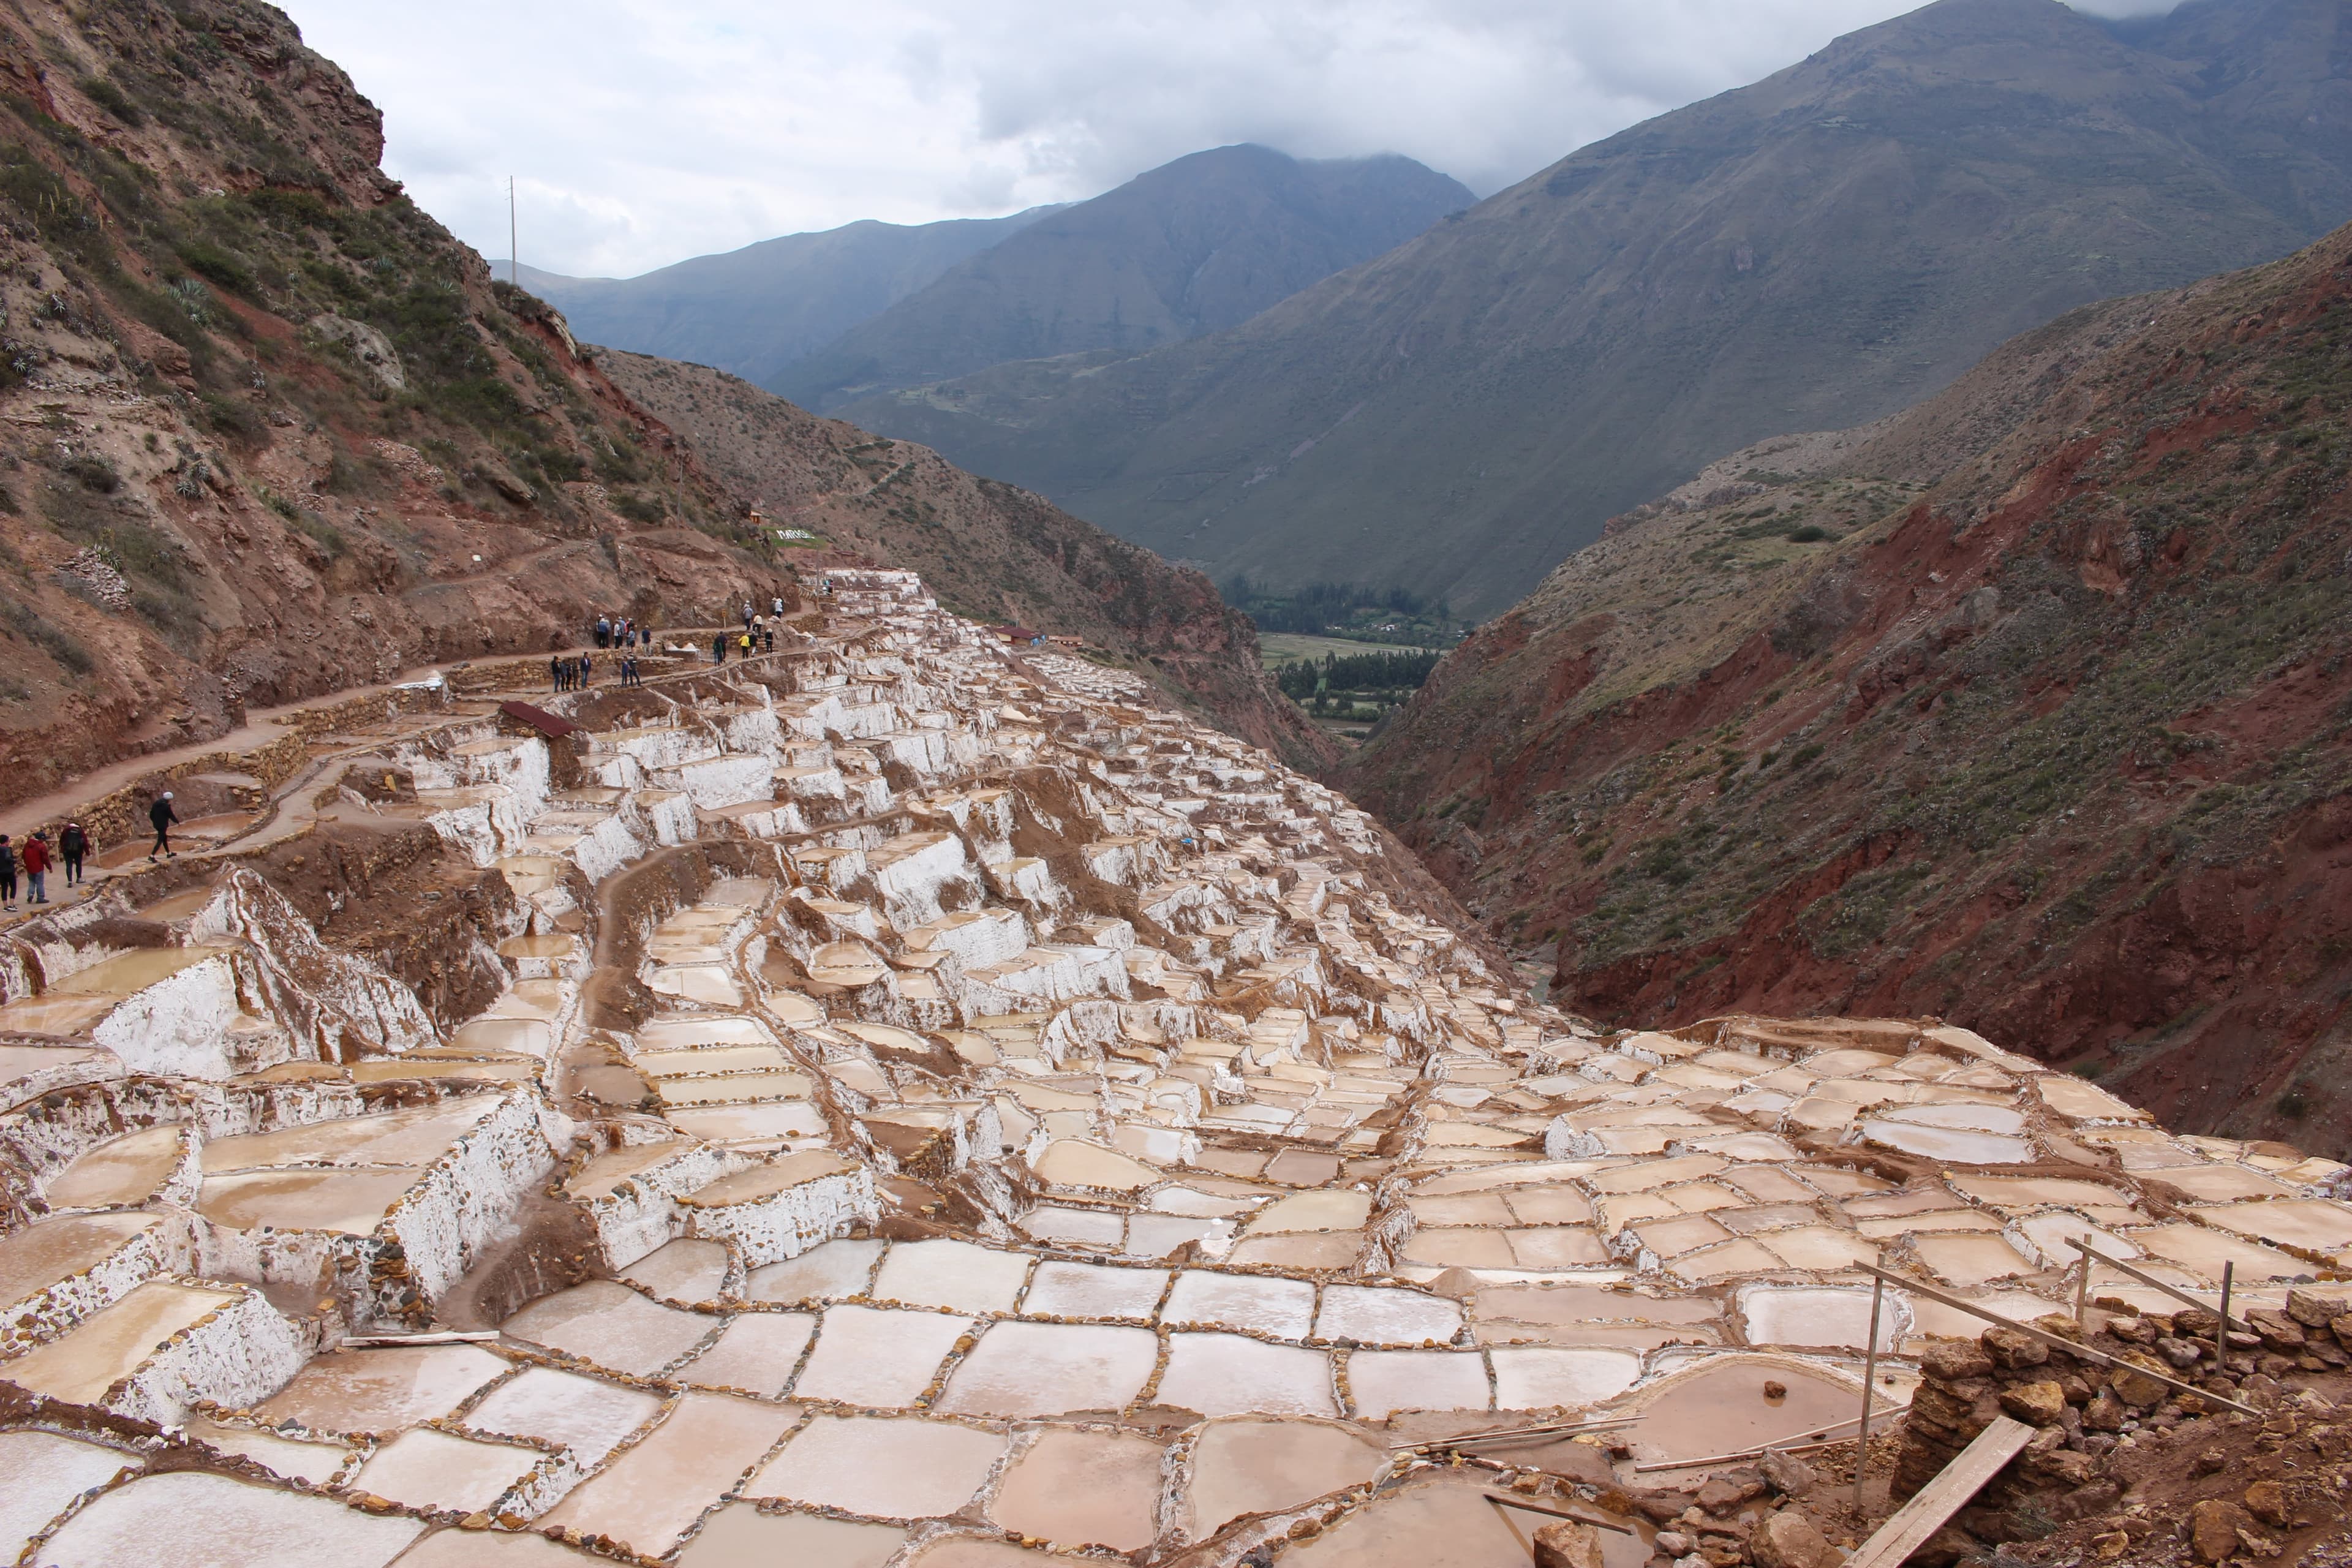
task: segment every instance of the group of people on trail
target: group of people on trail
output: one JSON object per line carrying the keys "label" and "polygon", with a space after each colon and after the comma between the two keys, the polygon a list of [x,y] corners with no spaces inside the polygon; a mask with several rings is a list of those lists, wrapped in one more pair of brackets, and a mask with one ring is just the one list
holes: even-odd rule
{"label": "group of people on trail", "polygon": [[632,617],[614,617],[601,614],[593,627],[595,645],[600,649],[615,647],[625,648],[650,645],[652,635],[650,629],[642,626]]}
{"label": "group of people on trail", "polygon": [[574,657],[554,656],[551,657],[551,674],[553,689],[558,692],[583,689],[593,684],[593,656],[584,653]]}
{"label": "group of people on trail", "polygon": [[731,638],[724,632],[714,634],[711,648],[713,665],[725,664],[730,646],[736,649],[739,657],[746,659],[760,652],[773,653],[776,646],[774,626],[755,613],[747,603],[743,632]]}
{"label": "group of people on trail", "polygon": [[58,863],[64,864],[68,889],[83,882],[83,867],[90,847],[87,833],[77,821],[65,823],[53,847],[46,828],[37,829],[19,845],[7,834],[0,833],[0,907],[11,911],[18,908],[20,869],[22,874],[26,904],[48,904],[46,880],[47,872]]}

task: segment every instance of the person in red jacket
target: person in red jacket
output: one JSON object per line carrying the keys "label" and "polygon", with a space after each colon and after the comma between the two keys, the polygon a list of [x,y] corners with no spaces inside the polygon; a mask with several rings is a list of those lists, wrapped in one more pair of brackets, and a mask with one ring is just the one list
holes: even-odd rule
{"label": "person in red jacket", "polygon": [[24,844],[21,856],[26,878],[27,904],[44,904],[47,902],[45,885],[46,874],[51,863],[52,851],[44,831],[37,830]]}

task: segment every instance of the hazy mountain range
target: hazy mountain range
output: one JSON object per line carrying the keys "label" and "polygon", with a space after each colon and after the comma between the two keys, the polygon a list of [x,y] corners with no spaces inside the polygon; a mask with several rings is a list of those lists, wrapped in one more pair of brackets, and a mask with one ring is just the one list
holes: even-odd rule
{"label": "hazy mountain range", "polygon": [[585,341],[716,366],[755,382],[769,380],[851,327],[929,285],[952,266],[1055,210],[1040,206],[1003,218],[903,226],[865,220],[822,232],[784,236],[718,255],[698,257],[628,279],[568,277],[502,260],[490,263],[496,278],[510,277],[564,312],[576,334]]}
{"label": "hazy mountain range", "polygon": [[1198,153],[1149,172],[1093,200],[999,218],[905,226],[869,222],[761,242],[724,255],[698,258],[630,279],[572,279],[522,267],[519,281],[564,311],[580,337],[604,345],[709,364],[815,408],[1020,360],[1100,350],[1128,354],[1234,325],[1332,273],[1381,254],[1475,200],[1466,187],[1405,157],[1303,162],[1262,146],[1238,145]]}
{"label": "hazy mountain range", "polygon": [[1713,458],[1777,432],[1848,426],[1901,409],[1947,384],[2002,340],[2082,301],[2184,281],[2286,252],[2352,215],[2352,43],[2337,0],[2193,0],[2162,19],[2111,25],[2050,0],[1948,0],[1836,41],[1767,80],[1670,113],[1589,147],[1367,263],[1324,279],[1235,328],[1150,351],[1022,362],[841,408],[862,426],[927,442],[965,466],[1020,483],[1160,552],[1275,583],[1328,578],[1406,585],[1486,613],[1502,608],[1614,514],[1674,484]]}

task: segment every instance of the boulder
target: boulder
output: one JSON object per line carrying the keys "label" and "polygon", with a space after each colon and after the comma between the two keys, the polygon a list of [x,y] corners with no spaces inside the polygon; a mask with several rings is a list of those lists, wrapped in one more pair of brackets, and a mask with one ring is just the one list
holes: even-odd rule
{"label": "boulder", "polygon": [[1750,1556],[1760,1568],[1835,1568],[1843,1557],[1808,1519],[1791,1509],[1770,1514],[1756,1527],[1749,1539]]}
{"label": "boulder", "polygon": [[1930,1343],[1920,1356],[1921,1370],[1929,1377],[1947,1382],[1956,1382],[1989,1376],[1995,1369],[1993,1361],[1978,1343],[1963,1341],[1937,1341]]}
{"label": "boulder", "polygon": [[2328,1329],[2336,1320],[2352,1310],[2352,1303],[2340,1297],[2325,1297],[2303,1290],[2290,1289],[2285,1305],[2285,1314],[2306,1330]]}
{"label": "boulder", "polygon": [[2243,1500],[2246,1510],[2264,1524],[2274,1527],[2285,1527],[2290,1521],[2292,1510],[2286,1489],[2276,1479],[2265,1479],[2255,1482],[2247,1488]]}
{"label": "boulder", "polygon": [[2248,1327],[2261,1337],[2264,1342],[2284,1352],[2300,1352],[2305,1344],[2305,1336],[2300,1324],[2284,1312],[2256,1308],[2244,1313],[2243,1318]]}
{"label": "boulder", "polygon": [[2005,1370],[2020,1370],[2047,1363],[2051,1352],[2045,1342],[2015,1328],[1998,1326],[1985,1330],[1979,1340],[1982,1349],[1997,1366]]}
{"label": "boulder", "polygon": [[2064,1391],[2058,1382],[2046,1380],[2015,1385],[2002,1391],[1999,1397],[2002,1411],[2014,1419],[2037,1426],[2053,1426],[2058,1423],[2067,1407]]}
{"label": "boulder", "polygon": [[2190,1550],[2196,1561],[2209,1564],[2222,1563],[2239,1552],[2241,1529],[2252,1522],[2251,1517],[2241,1506],[2225,1500],[2210,1500],[2196,1503],[2191,1510],[2189,1532]]}
{"label": "boulder", "polygon": [[2082,1425],[2087,1430],[2100,1432],[2119,1432],[2129,1409],[2110,1387],[2103,1387],[2096,1392],[2085,1405],[2082,1414]]}
{"label": "boulder", "polygon": [[2169,1391],[2168,1385],[2138,1370],[2142,1366],[2161,1373],[2168,1371],[2144,1355],[2133,1354],[2126,1358],[2125,1363],[2115,1368],[2110,1386],[2115,1395],[2127,1405],[2138,1409],[2150,1408],[2161,1403]]}
{"label": "boulder", "polygon": [[1768,1452],[1758,1467],[1767,1483],[1785,1496],[1801,1496],[1810,1492],[1819,1482],[1819,1473],[1804,1461],[1792,1456],[1775,1451]]}
{"label": "boulder", "polygon": [[1604,1568],[1600,1531],[1594,1526],[1576,1521],[1563,1521],[1546,1523],[1534,1533],[1534,1561],[1537,1568]]}

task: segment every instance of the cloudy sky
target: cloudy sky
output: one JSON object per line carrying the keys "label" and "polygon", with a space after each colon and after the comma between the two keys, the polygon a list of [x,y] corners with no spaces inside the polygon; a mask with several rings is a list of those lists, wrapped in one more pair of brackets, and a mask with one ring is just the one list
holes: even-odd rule
{"label": "cloudy sky", "polygon": [[[762,238],[869,217],[901,223],[1002,214],[1032,205],[1086,198],[1187,152],[1248,140],[1308,157],[1403,152],[1488,194],[1628,123],[1769,74],[1843,33],[1909,9],[1916,0],[867,0],[853,5],[744,0],[279,0],[315,47],[341,64],[387,116],[387,166],[425,206],[488,257],[508,253],[506,179],[518,178],[524,261],[562,273],[623,276]],[[2107,15],[2167,9],[2173,0],[2075,0]]]}

